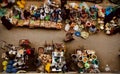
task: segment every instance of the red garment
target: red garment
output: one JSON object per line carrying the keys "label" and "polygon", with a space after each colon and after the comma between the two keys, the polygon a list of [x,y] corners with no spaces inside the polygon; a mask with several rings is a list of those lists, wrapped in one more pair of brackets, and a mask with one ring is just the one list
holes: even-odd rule
{"label": "red garment", "polygon": [[29,49],[27,49],[26,52],[28,55],[31,54],[31,50]]}

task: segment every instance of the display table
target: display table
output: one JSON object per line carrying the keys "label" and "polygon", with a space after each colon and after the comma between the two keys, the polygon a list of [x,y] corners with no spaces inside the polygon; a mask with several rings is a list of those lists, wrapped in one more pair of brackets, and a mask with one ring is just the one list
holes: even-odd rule
{"label": "display table", "polygon": [[12,21],[10,22],[14,24],[14,26],[19,27],[28,26],[30,28],[40,28],[38,27],[44,28],[48,28],[61,29],[62,27],[62,23],[59,23],[48,21],[34,20],[31,19],[27,20],[19,20],[15,18],[12,17],[11,19]]}

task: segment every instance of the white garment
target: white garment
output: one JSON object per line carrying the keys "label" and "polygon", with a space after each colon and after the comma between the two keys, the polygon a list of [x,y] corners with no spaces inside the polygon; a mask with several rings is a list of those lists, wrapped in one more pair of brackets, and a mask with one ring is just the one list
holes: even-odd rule
{"label": "white garment", "polygon": [[79,26],[77,25],[75,25],[73,29],[76,31],[80,30],[79,29]]}
{"label": "white garment", "polygon": [[40,13],[43,13],[45,11],[42,9],[40,9]]}
{"label": "white garment", "polygon": [[45,9],[45,13],[49,13],[49,8],[47,6]]}
{"label": "white garment", "polygon": [[62,20],[62,18],[59,14],[58,16],[58,21],[61,22]]}
{"label": "white garment", "polygon": [[51,5],[53,3],[49,0],[47,0],[48,5]]}
{"label": "white garment", "polygon": [[67,23],[65,26],[65,31],[69,31],[70,27],[69,23],[68,25]]}
{"label": "white garment", "polygon": [[54,10],[52,9],[50,9],[50,13],[53,13]]}
{"label": "white garment", "polygon": [[94,64],[94,68],[98,68],[98,65]]}
{"label": "white garment", "polygon": [[41,13],[40,18],[42,21],[46,16],[45,12],[43,16]]}
{"label": "white garment", "polygon": [[13,21],[13,19],[11,18],[9,18],[10,23],[14,22]]}
{"label": "white garment", "polygon": [[107,29],[106,34],[110,34],[110,31],[108,30]]}

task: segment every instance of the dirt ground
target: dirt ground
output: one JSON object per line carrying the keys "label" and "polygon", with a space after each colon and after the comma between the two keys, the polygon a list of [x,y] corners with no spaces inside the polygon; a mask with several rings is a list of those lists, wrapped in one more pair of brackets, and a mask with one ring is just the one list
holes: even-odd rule
{"label": "dirt ground", "polygon": [[[110,66],[111,70],[111,72],[120,72],[120,57],[118,57],[119,52],[120,48],[120,34],[118,34],[110,36],[106,35],[102,32],[101,32],[98,34],[92,35],[88,38],[86,40],[79,37],[75,37],[75,40],[69,43],[65,43],[67,47],[67,54],[75,53],[74,52],[75,49],[81,47],[79,46],[83,46],[87,49],[91,49],[95,50],[97,55],[100,62],[100,69],[103,73],[104,71],[105,65],[108,64]],[[39,46],[43,46],[44,42],[46,41],[51,43],[53,39],[54,42],[62,43],[65,36],[65,34],[64,30],[56,30],[40,29],[36,29],[20,28],[14,28],[11,30],[7,30],[1,23],[0,25],[0,40],[4,40],[9,43],[11,43],[17,45],[18,45],[19,40],[22,39],[28,39],[32,42],[32,46],[36,48],[36,50]],[[105,1],[100,5],[106,6],[110,5],[114,5],[109,3],[107,5]],[[39,4],[39,2],[34,2],[30,1],[32,2],[27,3],[28,5],[36,3]],[[2,70],[2,66],[1,65],[2,59],[0,59],[0,70]],[[1,53],[5,52],[2,50],[0,51],[0,55],[1,57]],[[92,5],[94,3],[88,3],[88,5]]]}

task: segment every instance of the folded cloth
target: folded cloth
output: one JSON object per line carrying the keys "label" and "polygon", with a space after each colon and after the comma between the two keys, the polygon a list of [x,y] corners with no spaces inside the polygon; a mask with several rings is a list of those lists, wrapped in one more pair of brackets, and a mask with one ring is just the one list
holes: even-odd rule
{"label": "folded cloth", "polygon": [[81,37],[85,39],[89,37],[89,33],[85,31],[82,31],[81,33]]}

